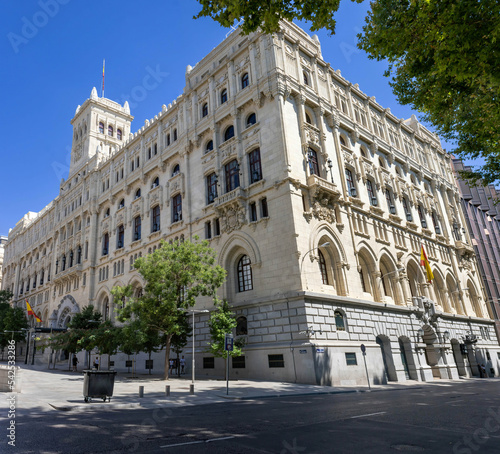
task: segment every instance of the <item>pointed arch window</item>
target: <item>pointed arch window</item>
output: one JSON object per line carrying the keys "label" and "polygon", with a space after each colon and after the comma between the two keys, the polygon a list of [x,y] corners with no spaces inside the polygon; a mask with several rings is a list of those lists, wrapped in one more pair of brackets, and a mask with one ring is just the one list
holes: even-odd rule
{"label": "pointed arch window", "polygon": [[328,272],[327,274],[326,262],[323,254],[319,249],[318,251],[319,261],[319,265],[322,279],[322,283],[325,285],[329,285]]}
{"label": "pointed arch window", "polygon": [[248,291],[253,289],[252,272],[250,259],[247,255],[243,255],[240,259],[237,266],[238,284],[238,291],[243,292]]}

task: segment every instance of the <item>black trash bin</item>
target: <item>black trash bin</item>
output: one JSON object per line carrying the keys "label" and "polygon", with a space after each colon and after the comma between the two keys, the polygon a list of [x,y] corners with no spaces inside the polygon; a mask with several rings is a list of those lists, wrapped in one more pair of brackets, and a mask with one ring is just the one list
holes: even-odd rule
{"label": "black trash bin", "polygon": [[116,371],[85,370],[84,371],[84,379],[83,394],[85,402],[89,402],[90,398],[102,398],[104,403],[108,397],[109,402],[113,394],[114,382]]}

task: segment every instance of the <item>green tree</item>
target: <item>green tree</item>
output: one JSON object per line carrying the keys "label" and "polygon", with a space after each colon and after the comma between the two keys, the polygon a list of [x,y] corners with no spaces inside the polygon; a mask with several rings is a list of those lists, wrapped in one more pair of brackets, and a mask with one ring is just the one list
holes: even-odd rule
{"label": "green tree", "polygon": [[188,340],[188,337],[191,337],[192,328],[189,322],[189,314],[186,312],[182,312],[179,316],[179,332],[173,335],[171,341],[171,347],[176,355],[177,363],[178,366],[177,371],[178,376],[180,376],[180,369],[179,365],[180,363],[179,356],[187,344]]}
{"label": "green tree", "polygon": [[108,370],[109,368],[109,362],[111,355],[116,354],[122,341],[121,331],[119,327],[114,326],[110,320],[107,320],[96,327],[85,331],[79,341],[79,346],[85,346],[86,351],[89,351],[95,348],[97,349],[100,355],[108,355]]}
{"label": "green tree", "polygon": [[[370,3],[370,8],[358,45],[372,59],[387,60],[389,68],[385,75],[391,78],[390,84],[400,103],[410,106],[422,114],[422,119],[432,124],[442,137],[455,143],[454,153],[469,159],[481,158],[481,164],[470,172],[462,173],[474,185],[480,178],[483,184],[498,183],[500,176],[500,4],[497,0],[466,1],[454,0],[375,0]],[[312,21],[312,31],[324,27],[331,35],[336,31],[333,15],[338,9],[340,0],[323,1],[319,0],[246,0],[198,0],[203,8],[196,17],[209,16],[226,28],[243,18],[241,29],[245,35],[260,28],[267,33],[278,32],[280,19],[295,19]]]}
{"label": "green tree", "polygon": [[242,348],[244,345],[244,340],[240,338],[234,341],[233,351],[225,351],[225,333],[231,333],[236,328],[237,324],[235,315],[231,310],[229,304],[226,300],[216,303],[217,310],[213,311],[210,316],[209,325],[211,341],[209,343],[209,351],[216,357],[223,357],[227,362],[228,356],[237,357],[242,355]]}
{"label": "green tree", "polygon": [[0,291],[0,349],[2,349],[2,359],[3,357],[4,349],[8,344],[9,340],[13,339],[17,342],[24,341],[26,335],[23,331],[29,327],[25,314],[25,311],[18,307],[12,308],[9,303],[13,295],[9,290]]}
{"label": "green tree", "polygon": [[151,254],[137,260],[134,265],[144,280],[145,284],[142,295],[133,298],[130,286],[113,288],[112,293],[117,300],[128,297],[125,307],[118,311],[118,317],[121,322],[137,319],[159,333],[162,337],[165,350],[165,363],[164,378],[168,379],[170,349],[172,336],[181,332],[182,313],[179,308],[188,308],[194,306],[196,298],[202,296],[214,297],[215,293],[224,281],[226,273],[224,269],[216,264],[216,252],[210,248],[207,241],[198,242],[198,237],[194,237],[194,242],[188,241],[169,243],[162,241],[159,248]]}

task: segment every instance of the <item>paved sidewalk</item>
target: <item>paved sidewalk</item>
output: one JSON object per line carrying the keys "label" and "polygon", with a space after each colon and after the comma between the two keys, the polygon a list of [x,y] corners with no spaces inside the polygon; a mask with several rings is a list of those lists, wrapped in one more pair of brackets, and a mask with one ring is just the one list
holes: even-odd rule
{"label": "paved sidewalk", "polygon": [[[191,377],[184,375],[180,378],[174,377],[166,381],[157,375],[141,375],[132,379],[132,374],[121,372],[116,375],[113,396],[110,402],[104,402],[100,399],[95,399],[88,403],[83,402],[83,373],[64,370],[49,370],[44,366],[31,366],[21,365],[22,391],[16,395],[18,408],[33,411],[45,411],[49,410],[72,411],[145,407],[145,408],[199,405],[225,402],[236,399],[256,399],[280,396],[326,394],[368,391],[368,387],[335,387],[252,380],[229,380],[229,395],[226,395],[226,380],[200,378],[195,381],[195,395],[190,395]],[[372,391],[399,390],[425,386],[425,384],[413,381],[407,382],[372,386]],[[138,398],[139,386],[144,386],[144,398]],[[171,391],[170,397],[165,396],[165,385],[170,385]],[[447,379],[432,383],[446,385],[451,383]]]}

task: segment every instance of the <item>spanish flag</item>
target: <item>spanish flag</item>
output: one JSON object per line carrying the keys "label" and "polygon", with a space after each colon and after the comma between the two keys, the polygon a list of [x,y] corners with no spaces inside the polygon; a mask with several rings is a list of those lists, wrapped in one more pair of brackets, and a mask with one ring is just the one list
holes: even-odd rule
{"label": "spanish flag", "polygon": [[433,279],[434,279],[434,276],[432,272],[431,267],[424,249],[423,245],[421,245],[421,256],[420,265],[425,267],[426,271],[427,279],[430,284]]}
{"label": "spanish flag", "polygon": [[30,315],[34,316],[35,320],[38,322],[42,322],[42,321],[32,309],[27,299],[26,300],[28,316]]}

